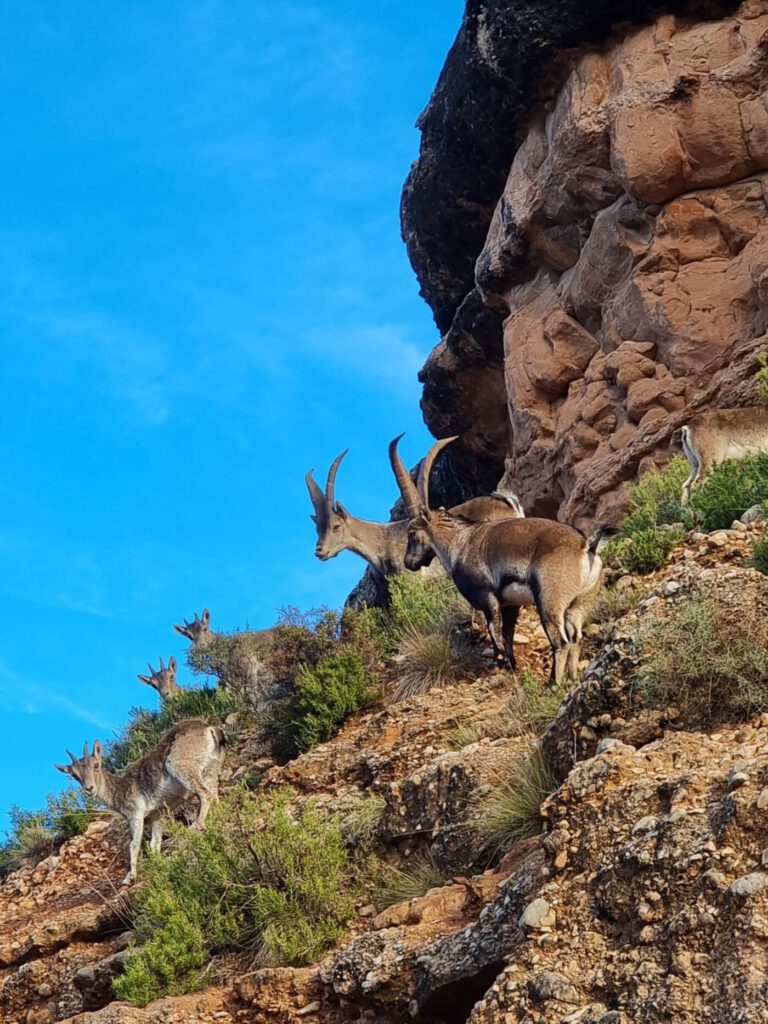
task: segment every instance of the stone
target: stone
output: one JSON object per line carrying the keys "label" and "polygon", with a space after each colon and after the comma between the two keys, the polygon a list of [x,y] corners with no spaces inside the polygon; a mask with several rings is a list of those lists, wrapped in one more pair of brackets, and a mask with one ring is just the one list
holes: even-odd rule
{"label": "stone", "polygon": [[532,998],[538,1002],[554,1001],[573,1004],[579,1002],[579,992],[570,980],[561,974],[553,971],[544,971],[534,977],[530,983],[529,990]]}
{"label": "stone", "polygon": [[554,926],[556,919],[555,911],[543,897],[539,897],[532,901],[524,910],[519,919],[519,924],[521,928],[530,931],[538,931],[544,928],[550,928]]}
{"label": "stone", "polygon": [[755,872],[743,876],[732,883],[729,890],[733,895],[744,897],[754,896],[759,894],[768,890],[768,874]]}
{"label": "stone", "polygon": [[741,517],[741,524],[750,525],[764,522],[766,518],[765,509],[762,504],[757,504],[746,510]]}

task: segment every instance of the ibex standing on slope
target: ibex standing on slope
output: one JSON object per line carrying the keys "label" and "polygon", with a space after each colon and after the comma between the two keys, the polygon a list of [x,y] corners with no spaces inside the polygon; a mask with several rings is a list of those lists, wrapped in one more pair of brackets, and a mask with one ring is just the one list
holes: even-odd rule
{"label": "ibex standing on slope", "polygon": [[364,558],[370,565],[375,575],[379,579],[402,572],[406,539],[407,525],[402,521],[387,523],[377,523],[352,516],[341,503],[335,500],[335,481],[339,466],[348,450],[344,450],[332,463],[327,478],[325,494],[313,478],[314,469],[309,471],[305,478],[315,512],[311,517],[316,527],[318,539],[315,549],[315,556],[324,562],[346,549],[350,550]]}
{"label": "ibex standing on slope", "polygon": [[135,880],[137,861],[145,824],[151,824],[150,850],[159,852],[162,840],[161,816],[166,809],[174,810],[194,795],[199,799],[199,812],[193,828],[202,828],[212,803],[218,799],[218,782],[224,756],[224,735],[222,730],[203,721],[194,719],[182,722],[169,731],[152,751],[118,774],[108,772],[103,766],[103,750],[100,741],[95,741],[91,754],[86,741],[80,760],[67,750],[72,764],[55,766],[58,770],[74,778],[82,787],[85,793],[122,815],[128,823],[130,832],[130,867],[122,885]]}
{"label": "ibex standing on slope", "polygon": [[418,492],[421,500],[420,515],[409,524],[410,532],[425,531],[437,555],[458,589],[471,605],[484,613],[497,659],[504,660],[505,655],[514,670],[514,632],[520,609],[523,605],[535,605],[552,650],[551,684],[560,684],[567,664],[569,676],[576,678],[583,620],[599,588],[603,565],[598,552],[604,538],[618,532],[613,528],[601,528],[589,540],[574,528],[549,520],[532,518],[480,523],[472,523],[443,509],[435,511],[429,508],[428,487],[429,474],[436,455],[456,437],[436,442],[425,459],[419,473]]}
{"label": "ibex standing on slope", "polygon": [[690,498],[693,489],[711,465],[730,459],[742,459],[746,456],[768,450],[768,409],[761,407],[744,407],[746,408],[712,409],[703,411],[694,416],[680,431],[683,451],[691,467],[691,471],[682,488],[682,500],[685,504]]}
{"label": "ibex standing on slope", "polygon": [[149,676],[138,673],[137,678],[144,684],[152,686],[164,698],[174,696],[182,691],[176,681],[177,663],[175,657],[171,656],[166,667],[160,657],[160,667],[156,671],[148,662]]}

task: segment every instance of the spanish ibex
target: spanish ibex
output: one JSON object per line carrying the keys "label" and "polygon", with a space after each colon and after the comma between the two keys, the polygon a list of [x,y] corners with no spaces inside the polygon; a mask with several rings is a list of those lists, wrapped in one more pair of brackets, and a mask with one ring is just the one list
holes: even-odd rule
{"label": "spanish ibex", "polygon": [[208,609],[204,608],[201,616],[194,612],[194,620],[189,623],[185,617],[183,620],[184,625],[173,624],[174,630],[191,641],[198,646],[207,646],[217,635],[210,630],[210,613]]}
{"label": "spanish ibex", "polygon": [[173,810],[195,795],[199,801],[199,809],[194,828],[202,828],[211,805],[218,797],[218,782],[224,756],[225,737],[222,729],[197,719],[189,719],[178,724],[165,735],[154,749],[118,774],[107,771],[103,764],[103,747],[97,739],[90,754],[86,742],[80,759],[67,750],[72,764],[54,766],[80,783],[86,795],[99,801],[125,818],[130,829],[129,870],[122,884],[127,884],[135,879],[138,856],[145,824],[151,825],[150,850],[159,852],[162,841],[162,815],[166,809]]}
{"label": "spanish ibex", "polygon": [[[390,441],[389,448],[390,462],[403,500],[410,525],[407,531],[402,563],[409,569],[416,570],[429,566],[435,556],[428,532],[415,527],[412,522],[419,517],[420,500],[417,488],[399,454],[398,445],[402,434]],[[506,461],[504,475],[491,495],[476,497],[450,509],[451,515],[460,516],[474,523],[521,518],[525,518],[525,512],[521,503],[511,488],[512,467],[511,460]]]}
{"label": "spanish ibex", "polygon": [[566,667],[572,679],[576,676],[584,618],[600,586],[603,566],[598,552],[605,538],[618,532],[612,526],[599,529],[588,539],[574,528],[550,520],[531,518],[475,523],[444,509],[430,510],[428,489],[429,475],[436,455],[456,437],[436,442],[421,465],[417,489],[420,500],[419,514],[409,525],[409,533],[426,532],[432,547],[456,586],[469,603],[485,615],[496,658],[515,668],[514,632],[521,606],[535,605],[552,650],[550,685],[561,683]]}
{"label": "spanish ibex", "polygon": [[768,409],[761,407],[743,407],[745,408],[711,409],[698,413],[680,431],[683,451],[691,467],[691,471],[682,488],[682,500],[685,504],[690,499],[693,488],[712,465],[730,459],[742,459],[746,456],[768,450]]}
{"label": "spanish ibex", "polygon": [[[405,557],[409,534],[407,521],[401,520],[388,523],[377,523],[352,516],[335,497],[335,481],[339,466],[347,451],[345,450],[335,459],[330,468],[324,494],[315,481],[312,469],[305,477],[315,511],[311,517],[316,525],[318,539],[315,550],[316,557],[324,561],[346,549],[351,550],[367,560],[378,580],[402,572],[405,565]],[[512,492],[501,489],[509,474],[507,472],[494,495],[471,499],[453,510],[473,520],[512,518],[525,515],[522,506]],[[404,501],[408,518],[413,518],[419,509],[415,486],[397,451],[397,446],[402,434],[388,445],[390,462]],[[415,569],[429,566],[435,554],[423,537],[421,556]]]}
{"label": "spanish ibex", "polygon": [[156,689],[162,698],[172,697],[181,692],[181,688],[176,681],[177,663],[175,657],[171,656],[166,667],[161,657],[159,669],[155,670],[148,662],[149,675],[137,674],[139,681]]}

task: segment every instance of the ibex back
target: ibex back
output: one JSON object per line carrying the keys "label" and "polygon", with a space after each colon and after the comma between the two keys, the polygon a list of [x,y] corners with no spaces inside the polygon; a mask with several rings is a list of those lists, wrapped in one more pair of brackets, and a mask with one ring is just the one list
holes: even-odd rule
{"label": "ibex back", "polygon": [[201,720],[191,719],[178,724],[167,733],[153,750],[118,774],[107,771],[103,764],[103,749],[99,740],[95,741],[91,754],[86,742],[80,759],[67,750],[71,761],[69,765],[55,764],[56,768],[76,780],[87,795],[96,799],[125,818],[130,830],[130,867],[122,884],[127,884],[135,878],[138,856],[145,824],[151,825],[150,849],[154,852],[160,851],[162,839],[161,815],[167,810],[174,810],[193,796],[199,799],[199,809],[194,828],[202,828],[211,805],[218,797],[218,782],[224,756],[224,735],[222,730]]}

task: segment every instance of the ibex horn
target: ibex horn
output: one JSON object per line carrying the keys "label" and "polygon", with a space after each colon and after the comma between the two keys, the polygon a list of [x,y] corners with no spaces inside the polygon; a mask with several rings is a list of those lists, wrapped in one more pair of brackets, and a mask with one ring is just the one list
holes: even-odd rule
{"label": "ibex horn", "polygon": [[419,501],[418,491],[398,452],[398,444],[405,433],[401,433],[390,442],[388,451],[392,469],[405,505],[408,518],[413,519],[418,515]]}
{"label": "ibex horn", "polygon": [[160,672],[164,672],[165,670],[165,666],[162,657],[160,657],[159,662],[160,668]]}
{"label": "ibex horn", "polygon": [[432,446],[422,462],[419,472],[417,487],[420,501],[424,508],[429,509],[429,479],[434,462],[439,453],[448,445],[457,440],[459,435],[455,435],[438,441]]}
{"label": "ibex horn", "polygon": [[65,750],[70,759],[73,763],[77,762],[78,760],[72,752],[65,748]]}
{"label": "ibex horn", "polygon": [[86,740],[84,744],[83,752],[83,756],[84,758],[88,758],[90,756],[89,752],[88,741]]}
{"label": "ibex horn", "polygon": [[326,486],[325,500],[326,514],[329,519],[334,509],[335,499],[335,482],[336,476],[339,466],[349,449],[345,449],[342,453],[339,454],[333,462],[329,470]]}
{"label": "ibex horn", "polygon": [[318,527],[322,527],[326,521],[325,497],[319,486],[313,478],[314,469],[312,469],[305,475],[305,481],[307,485],[315,513],[316,523]]}

